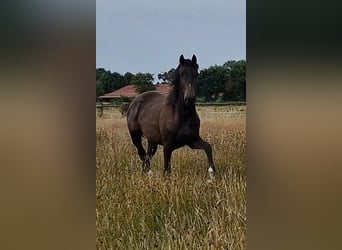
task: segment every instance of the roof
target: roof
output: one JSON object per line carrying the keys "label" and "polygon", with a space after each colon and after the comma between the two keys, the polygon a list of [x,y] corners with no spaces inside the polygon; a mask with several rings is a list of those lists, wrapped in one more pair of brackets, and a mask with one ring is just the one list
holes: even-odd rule
{"label": "roof", "polygon": [[[125,97],[132,98],[136,97],[139,93],[137,92],[135,86],[137,85],[128,85],[115,91],[98,97],[99,98],[105,99],[106,98],[110,99],[111,98],[116,98]],[[170,84],[158,84],[153,86],[157,87],[156,88],[156,92],[157,91],[164,94],[168,94],[172,87]]]}
{"label": "roof", "polygon": [[170,84],[157,84],[156,86],[155,84],[156,90],[157,91],[163,94],[167,94],[171,91],[172,87]]}

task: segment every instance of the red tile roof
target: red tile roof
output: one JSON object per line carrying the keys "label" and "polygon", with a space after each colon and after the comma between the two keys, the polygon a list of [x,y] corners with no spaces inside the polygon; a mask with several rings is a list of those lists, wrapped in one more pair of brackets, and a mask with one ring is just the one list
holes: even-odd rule
{"label": "red tile roof", "polygon": [[170,84],[157,84],[156,86],[155,84],[156,90],[157,91],[163,94],[167,94],[171,91],[172,87]]}
{"label": "red tile roof", "polygon": [[[100,98],[104,98],[102,99],[108,98],[108,99],[112,98],[116,98],[125,97],[132,98],[136,97],[139,93],[136,90],[135,85],[128,85],[124,87],[113,92],[97,97]],[[158,84],[153,86],[157,87],[156,88],[156,92],[157,91],[161,93],[166,94],[171,90],[172,86],[169,84]]]}

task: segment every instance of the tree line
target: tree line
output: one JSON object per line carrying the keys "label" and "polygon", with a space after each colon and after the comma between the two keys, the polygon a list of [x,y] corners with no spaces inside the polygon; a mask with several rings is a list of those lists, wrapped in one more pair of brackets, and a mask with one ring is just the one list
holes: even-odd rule
{"label": "tree line", "polygon": [[[200,70],[199,75],[198,82],[196,86],[196,93],[198,100],[206,102],[235,101],[246,101],[246,60],[241,60],[237,61],[233,60],[229,60],[222,65],[216,65]],[[136,88],[139,93],[155,89],[153,73],[140,73],[134,74],[127,71],[123,76],[119,73],[110,71],[103,68],[96,68],[96,95],[97,97],[114,91],[130,84],[136,85]],[[157,75],[157,84],[170,83],[172,82],[172,76],[175,69],[173,68],[166,72],[162,72]]]}

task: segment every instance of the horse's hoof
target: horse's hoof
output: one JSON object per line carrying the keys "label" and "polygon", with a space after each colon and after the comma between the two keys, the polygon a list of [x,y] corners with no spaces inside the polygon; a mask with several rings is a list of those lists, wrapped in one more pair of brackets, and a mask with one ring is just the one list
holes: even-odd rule
{"label": "horse's hoof", "polygon": [[215,178],[214,177],[210,177],[207,181],[207,183],[214,183],[215,182]]}
{"label": "horse's hoof", "polygon": [[213,183],[215,180],[215,176],[214,172],[209,172],[209,180],[208,178],[207,183]]}
{"label": "horse's hoof", "polygon": [[210,166],[208,170],[210,178],[208,181],[208,182],[212,183],[215,179],[215,173],[214,168]]}

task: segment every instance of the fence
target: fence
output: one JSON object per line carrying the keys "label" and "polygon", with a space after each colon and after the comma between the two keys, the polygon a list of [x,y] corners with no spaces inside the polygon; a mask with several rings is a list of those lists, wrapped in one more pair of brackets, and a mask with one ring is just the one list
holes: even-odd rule
{"label": "fence", "polygon": [[[196,106],[203,107],[207,107],[212,106],[216,107],[227,106],[245,106],[246,104],[246,102],[223,102],[221,103],[196,103]],[[103,117],[104,113],[104,109],[115,108],[119,109],[121,108],[123,104],[119,104],[103,103],[97,103],[96,106],[96,110],[100,111],[99,112],[99,117]],[[216,113],[218,113],[217,111]]]}
{"label": "fence", "polygon": [[96,109],[99,109],[99,117],[103,117],[103,112],[104,108],[119,108],[123,105],[115,104],[104,104],[100,103],[102,104],[96,104]]}
{"label": "fence", "polygon": [[215,102],[211,103],[207,102],[201,103],[196,103],[196,106],[241,106],[246,105],[246,102],[236,102],[230,101],[232,102]]}

